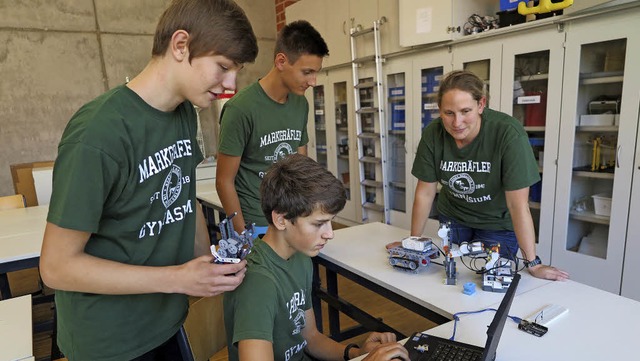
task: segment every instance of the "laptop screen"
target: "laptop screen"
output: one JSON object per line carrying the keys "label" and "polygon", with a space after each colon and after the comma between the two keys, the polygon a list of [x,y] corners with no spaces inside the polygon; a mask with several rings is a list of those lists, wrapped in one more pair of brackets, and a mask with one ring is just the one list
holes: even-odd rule
{"label": "laptop screen", "polygon": [[501,303],[492,321],[487,330],[487,340],[485,346],[482,360],[495,360],[497,347],[508,316],[509,310],[516,293],[516,289],[522,275],[516,273],[509,287],[503,298]]}

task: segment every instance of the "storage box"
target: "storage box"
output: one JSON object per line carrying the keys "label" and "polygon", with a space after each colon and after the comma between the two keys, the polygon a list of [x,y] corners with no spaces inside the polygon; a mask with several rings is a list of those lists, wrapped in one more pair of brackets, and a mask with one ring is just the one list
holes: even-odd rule
{"label": "storage box", "polygon": [[615,114],[591,114],[587,115],[580,115],[580,126],[610,126],[614,125],[615,121]]}
{"label": "storage box", "polygon": [[536,182],[538,183],[533,184],[530,188],[530,192],[529,197],[532,202],[541,202],[541,193],[542,187],[541,181]]}
{"label": "storage box", "polygon": [[389,97],[393,97],[404,96],[405,94],[405,88],[403,87],[390,87],[389,90]]}
{"label": "storage box", "polygon": [[525,0],[500,0],[500,9],[501,11],[505,11],[517,9],[519,1],[520,2]]}
{"label": "storage box", "polygon": [[602,193],[593,195],[592,196],[594,203],[594,210],[596,215],[605,216],[610,216],[611,212],[611,194]]}

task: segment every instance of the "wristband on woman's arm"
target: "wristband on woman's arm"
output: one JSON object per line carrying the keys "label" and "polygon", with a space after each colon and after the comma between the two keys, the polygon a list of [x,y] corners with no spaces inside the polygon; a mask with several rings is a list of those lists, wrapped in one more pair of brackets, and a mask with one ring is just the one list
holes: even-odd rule
{"label": "wristband on woman's arm", "polygon": [[351,359],[349,355],[351,349],[354,348],[358,348],[359,350],[359,346],[358,345],[354,343],[350,343],[345,347],[343,357],[345,361],[347,361]]}

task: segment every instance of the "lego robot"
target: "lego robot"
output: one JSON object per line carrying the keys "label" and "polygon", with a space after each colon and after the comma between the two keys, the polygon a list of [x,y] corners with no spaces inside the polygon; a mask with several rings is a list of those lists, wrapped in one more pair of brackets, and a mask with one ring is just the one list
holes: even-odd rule
{"label": "lego robot", "polygon": [[501,258],[499,252],[500,248],[499,244],[494,246],[486,246],[481,241],[471,242],[465,242],[454,248],[450,241],[450,228],[448,223],[441,223],[438,231],[438,235],[442,240],[442,249],[444,253],[444,264],[446,276],[444,283],[447,285],[455,285],[457,282],[457,274],[455,258],[465,256],[473,256],[476,258],[486,258],[486,263],[482,269],[477,272],[483,273],[483,282],[482,289],[486,291],[505,293],[513,279],[514,273],[511,266],[512,264],[510,260]]}
{"label": "lego robot", "polygon": [[234,212],[219,223],[219,227],[221,235],[218,247],[211,245],[211,252],[214,257],[214,263],[238,263],[249,254],[253,245],[253,235],[255,231],[255,225],[252,223],[246,226],[244,231],[239,235],[233,228],[231,220],[238,212]]}
{"label": "lego robot", "polygon": [[437,257],[438,251],[433,245],[431,238],[410,236],[405,238],[400,242],[401,244],[394,243],[392,247],[388,249],[389,257],[389,264],[395,268],[405,271],[415,273],[429,265],[431,257]]}

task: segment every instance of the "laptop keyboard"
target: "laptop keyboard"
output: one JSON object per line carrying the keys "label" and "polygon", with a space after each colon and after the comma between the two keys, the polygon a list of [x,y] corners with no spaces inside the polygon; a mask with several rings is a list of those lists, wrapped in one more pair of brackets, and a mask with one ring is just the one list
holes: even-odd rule
{"label": "laptop keyboard", "polygon": [[454,344],[442,343],[438,343],[432,355],[428,360],[441,361],[469,361],[482,360],[482,353],[481,351],[465,348]]}

